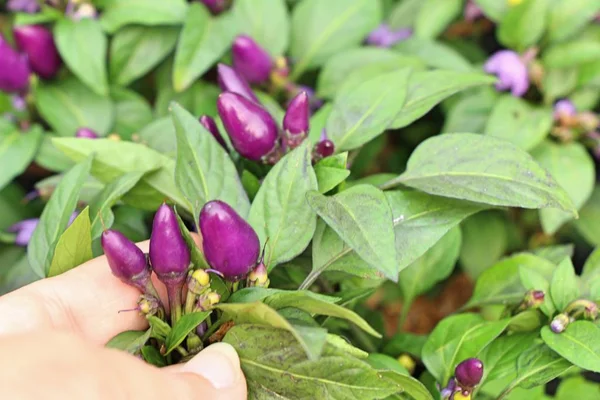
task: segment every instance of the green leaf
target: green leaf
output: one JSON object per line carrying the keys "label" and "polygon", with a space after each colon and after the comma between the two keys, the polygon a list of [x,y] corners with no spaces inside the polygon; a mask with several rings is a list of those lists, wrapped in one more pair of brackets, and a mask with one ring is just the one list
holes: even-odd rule
{"label": "green leaf", "polygon": [[584,400],[594,400],[600,397],[600,385],[596,382],[591,381],[582,376],[573,376],[561,381],[556,394],[556,400],[569,400],[573,399]]}
{"label": "green leaf", "polygon": [[462,246],[460,250],[460,263],[462,268],[468,275],[471,279],[476,280],[480,275],[484,271],[498,261],[505,253],[508,247],[508,241],[507,222],[504,214],[495,210],[491,210],[473,215],[464,221],[461,227],[463,236]]}
{"label": "green leaf", "polygon": [[36,108],[43,118],[59,136],[74,136],[76,131],[81,127],[88,127],[103,137],[109,132],[113,125],[115,113],[114,107],[110,99],[106,96],[101,96],[93,92],[74,77],[63,80],[51,82],[42,82],[36,87],[34,96]]}
{"label": "green leaf", "polygon": [[587,259],[583,267],[581,278],[581,282],[583,285],[583,294],[590,297],[590,300],[595,301],[600,300],[600,249],[597,247]]}
{"label": "green leaf", "polygon": [[350,92],[336,97],[333,108],[327,120],[326,128],[329,138],[335,143],[337,152],[354,149],[369,141],[383,132],[391,123],[402,108],[406,97],[410,69],[403,69],[396,72],[385,74],[369,80],[360,85]]}
{"label": "green leaf", "polygon": [[579,77],[579,69],[575,68],[567,68],[563,69],[546,69],[542,81],[541,85],[544,89],[544,102],[547,104],[553,103],[556,99],[570,95],[577,85]]}
{"label": "green leaf", "polygon": [[500,22],[497,33],[497,37],[500,43],[507,47],[522,50],[537,43],[542,36],[546,27],[546,14],[549,8],[548,0],[523,0],[521,3],[510,8]]}
{"label": "green leaf", "polygon": [[496,22],[500,21],[510,6],[508,1],[487,0],[473,0],[482,10],[485,16],[490,18],[492,21]]}
{"label": "green leaf", "polygon": [[324,158],[315,165],[314,168],[318,184],[318,189],[320,193],[325,194],[339,185],[350,175],[350,171],[346,167],[347,163],[348,153],[344,152],[333,156]]}
{"label": "green leaf", "polygon": [[69,157],[76,161],[80,161],[90,154],[95,155],[91,173],[102,182],[108,183],[128,172],[142,172],[146,173],[137,185],[123,198],[124,202],[134,205],[139,208],[153,211],[168,198],[188,211],[191,212],[187,202],[173,182],[174,170],[174,161],[143,145],[136,143],[106,139],[85,140],[72,138],[53,139],[54,144]]}
{"label": "green leaf", "polygon": [[176,49],[173,73],[173,86],[178,93],[187,89],[192,83],[212,66],[225,52],[230,46],[236,34],[237,27],[234,21],[234,17],[230,12],[214,18],[203,4],[193,3],[189,7]]}
{"label": "green leaf", "polygon": [[73,222],[58,239],[55,246],[54,254],[47,273],[47,277],[51,277],[59,275],[80,265],[93,258],[92,249],[92,245],[91,228],[89,214],[89,207],[86,207],[76,218]]}
{"label": "green leaf", "polygon": [[239,354],[243,371],[248,383],[249,399],[268,399],[272,398],[291,399],[325,399],[329,398],[352,399],[356,398],[368,400],[385,398],[402,390],[398,384],[384,378],[365,362],[352,356],[349,352],[328,344],[325,346],[322,356],[318,359],[308,359],[303,350],[297,343],[293,335],[283,330],[256,325],[235,325],[225,336],[224,341],[232,345]]}
{"label": "green leaf", "polygon": [[311,164],[311,154],[308,140],[288,154],[271,169],[261,186],[253,202],[248,219],[264,245],[267,240],[266,244],[265,263],[270,270],[277,264],[291,260],[305,250],[313,236],[316,224],[316,214],[309,205],[306,198],[308,192],[317,189],[317,180]]}
{"label": "green leaf", "polygon": [[391,280],[397,281],[398,273],[396,251],[394,247],[394,235],[392,212],[383,192],[370,185],[357,185],[332,197],[326,197],[316,192],[308,192],[307,198],[310,205],[325,222],[364,260]]}
{"label": "green leaf", "polygon": [[146,317],[149,323],[151,330],[151,337],[164,342],[169,335],[172,330],[170,325],[166,322],[156,316],[148,315]]}
{"label": "green leaf", "polygon": [[540,308],[542,312],[550,318],[556,312],[556,308],[552,300],[550,289],[550,281],[543,275],[539,272],[527,266],[522,266],[519,271],[521,282],[525,289],[530,290],[540,290],[544,292],[544,302]]}
{"label": "green leaf", "polygon": [[157,27],[132,25],[119,30],[114,36],[111,43],[109,63],[109,70],[112,81],[119,85],[125,86],[149,72],[174,50],[180,30],[178,27],[158,26]]}
{"label": "green leaf", "polygon": [[416,358],[420,358],[422,353],[422,349],[427,340],[427,335],[418,335],[406,332],[397,332],[386,344],[383,348],[383,352],[397,357],[404,353],[408,353]]}
{"label": "green leaf", "polygon": [[264,299],[264,303],[277,310],[288,307],[294,307],[312,314],[325,315],[332,317],[344,319],[353,323],[366,332],[375,337],[381,337],[381,335],[375,330],[364,320],[357,314],[351,310],[323,299],[313,296],[308,295],[301,291],[300,292],[284,293],[277,293],[269,296]]}
{"label": "green leaf", "polygon": [[40,220],[32,236],[28,246],[28,258],[30,266],[37,275],[41,277],[47,276],[48,269],[54,256],[55,249],[58,239],[67,227],[72,214],[75,209],[81,188],[89,175],[92,161],[92,156],[69,170],[61,180],[52,194],[41,215]]}
{"label": "green leaf", "polygon": [[144,331],[139,331],[131,330],[123,332],[117,335],[110,340],[106,345],[107,348],[122,350],[127,352],[131,354],[135,354],[141,350],[150,337],[150,329]]}
{"label": "green leaf", "polygon": [[42,4],[39,11],[32,14],[23,12],[19,12],[14,14],[14,25],[27,25],[42,24],[56,21],[61,19],[64,17],[64,13],[60,10],[49,5]]}
{"label": "green leaf", "polygon": [[94,19],[86,18],[77,21],[67,18],[63,18],[54,26],[54,37],[57,48],[64,62],[77,77],[97,94],[103,96],[108,95],[108,84],[106,68],[107,40],[98,21]]}
{"label": "green leaf", "polygon": [[[519,386],[525,388],[532,388],[536,386],[544,384],[572,369],[573,365],[553,351],[549,347],[542,343],[535,346],[531,346],[521,354],[517,360],[517,379],[510,385],[513,387]],[[543,333],[547,327],[542,328]]]}
{"label": "green leaf", "polygon": [[301,300],[305,297],[315,299],[321,302],[336,303],[342,300],[338,297],[334,297],[323,295],[307,290],[287,290],[259,287],[247,287],[234,292],[228,300],[229,303],[245,303],[261,301],[272,295],[279,294],[283,297],[289,296],[290,297]]}
{"label": "green leaf", "polygon": [[235,14],[240,32],[248,35],[254,39],[259,45],[269,52],[271,56],[279,56],[284,54],[288,46],[290,33],[290,24],[287,6],[285,0],[235,0],[233,8],[233,13]]}
{"label": "green leaf", "polygon": [[403,317],[405,317],[415,298],[429,290],[437,283],[447,278],[453,270],[458,257],[461,246],[461,233],[459,228],[455,227],[447,233],[432,247],[400,273],[398,282],[402,291],[403,303]]}
{"label": "green leaf", "polygon": [[52,144],[52,139],[57,136],[49,132],[45,132],[45,134],[41,135],[42,139],[34,160],[38,164],[49,171],[58,172],[62,172],[67,170],[75,164]]}
{"label": "green leaf", "polygon": [[414,33],[417,38],[435,38],[443,32],[452,21],[458,17],[463,9],[463,0],[448,0],[441,2],[437,0],[424,0],[424,4],[420,8],[414,24]]}
{"label": "green leaf", "polygon": [[141,353],[143,358],[147,363],[156,367],[161,368],[167,365],[165,358],[161,355],[158,349],[153,346],[147,345],[141,348]]}
{"label": "green leaf", "polygon": [[472,71],[473,67],[470,62],[454,49],[440,42],[435,41],[431,39],[427,39],[418,37],[413,37],[402,41],[395,45],[394,49],[405,55],[409,55],[417,57],[428,66],[448,70],[467,72]]}
{"label": "green leaf", "polygon": [[177,104],[172,103],[172,117],[177,139],[177,155],[175,173],[175,181],[178,187],[187,199],[189,204],[188,208],[194,211],[195,221],[198,217],[201,209],[206,202],[216,199],[224,201],[230,205],[243,216],[248,215],[249,202],[234,165],[228,155],[212,135],[188,112]]}
{"label": "green leaf", "polygon": [[424,3],[423,0],[404,0],[397,3],[391,11],[387,21],[391,28],[397,29],[398,28],[412,28],[419,13],[420,9]]}
{"label": "green leaf", "polygon": [[588,200],[580,210],[580,218],[574,221],[575,228],[585,239],[589,243],[596,246],[600,245],[600,186],[596,186]]}
{"label": "green leaf", "polygon": [[414,58],[401,55],[391,50],[382,48],[372,47],[361,47],[359,48],[352,48],[334,55],[325,63],[318,76],[317,85],[317,95],[322,98],[334,98],[340,87],[349,76],[363,67],[370,65],[384,63],[397,66],[399,68],[410,65],[415,62]]}
{"label": "green leaf", "polygon": [[33,159],[40,145],[42,138],[42,130],[37,126],[35,126],[27,132],[21,133],[16,127],[11,124],[0,125],[0,164],[2,167],[2,172],[0,175],[0,190],[9,184],[14,178],[23,173]]}
{"label": "green leaf", "polygon": [[111,33],[115,32],[125,25],[136,24],[147,26],[166,25],[178,25],[182,23],[188,11],[188,6],[184,0],[105,0],[103,12],[100,20],[103,27],[107,32]]}
{"label": "green leaf", "polygon": [[441,383],[447,382],[457,365],[467,358],[474,357],[498,336],[502,333],[508,324],[509,319],[491,322],[486,321],[480,316],[476,314],[460,314],[443,319],[433,330],[423,348],[422,359],[429,372]]}
{"label": "green leaf", "polygon": [[215,308],[222,310],[227,318],[234,321],[235,325],[252,324],[259,324],[259,325],[282,329],[291,333],[296,340],[302,347],[309,360],[317,360],[321,354],[326,341],[327,331],[322,328],[293,325],[272,308],[261,302],[255,302],[253,303],[224,304],[222,303],[215,305]]}
{"label": "green leaf", "polygon": [[99,238],[103,230],[111,227],[114,221],[114,215],[111,209],[124,195],[136,185],[143,176],[145,172],[128,172],[106,185],[100,193],[96,195],[90,204],[89,211],[91,218],[91,235],[92,239]]}
{"label": "green leaf", "polygon": [[411,75],[409,84],[407,97],[405,101],[404,106],[389,128],[398,129],[407,126],[424,115],[440,102],[460,91],[470,88],[483,85],[488,85],[494,83],[496,79],[487,75],[480,73],[469,73],[439,70],[416,72]]}
{"label": "green leaf", "polygon": [[538,336],[537,333],[516,333],[518,334],[507,335],[499,337],[491,343],[478,354],[478,358],[484,363],[484,375],[479,386],[483,386],[487,382],[505,378],[512,375],[515,371],[517,360],[522,353],[533,346]]}
{"label": "green leaf", "polygon": [[137,132],[153,120],[152,110],[146,99],[134,91],[114,86],[111,90],[111,96],[115,103],[115,125],[113,131],[119,135],[122,139],[131,139],[132,135]]}
{"label": "green leaf", "polygon": [[549,68],[564,68],[580,66],[580,65],[596,61],[600,58],[600,43],[588,39],[573,41],[565,43],[561,43],[553,46],[544,52],[543,59],[544,65]]}
{"label": "green leaf", "polygon": [[474,89],[470,91],[468,96],[464,96],[458,100],[454,104],[446,113],[446,117],[442,132],[484,132],[485,127],[498,98],[498,93],[493,89],[488,87],[484,87],[479,89]]}
{"label": "green leaf", "polygon": [[499,262],[482,273],[476,283],[472,297],[465,307],[473,307],[492,304],[514,304],[520,302],[523,298],[527,289],[522,285],[520,277],[519,270],[524,267],[529,268],[539,273],[548,280],[555,268],[554,264],[540,257],[535,256],[529,253],[520,253],[504,259]]}
{"label": "green leaf", "polygon": [[207,318],[212,314],[209,310],[205,312],[196,312],[183,315],[172,328],[166,338],[165,343],[166,350],[165,355],[167,355],[177,348],[187,336],[190,333]]}
{"label": "green leaf", "polygon": [[553,124],[553,115],[551,109],[531,106],[528,102],[510,95],[503,95],[496,103],[486,124],[484,134],[506,140],[525,150],[530,150],[542,142],[550,132]]}
{"label": "green leaf", "polygon": [[[590,197],[594,188],[595,178],[595,168],[593,160],[583,145],[575,142],[559,144],[546,140],[531,152],[532,157],[555,178],[557,182],[568,194],[576,208],[580,209]],[[573,219],[571,215],[562,211],[554,209],[545,209],[540,211],[541,222],[543,229],[546,234],[552,235],[566,222]]]}
{"label": "green leaf", "polygon": [[550,292],[553,301],[558,311],[564,311],[570,302],[578,299],[580,295],[578,278],[577,277],[572,263],[570,258],[565,258],[557,267],[552,277],[552,280],[550,286]]}
{"label": "green leaf", "polygon": [[149,147],[171,158],[175,158],[177,147],[175,131],[173,124],[172,118],[169,116],[156,119],[138,132],[142,143],[146,144]]}
{"label": "green leaf", "polygon": [[595,372],[600,372],[600,327],[589,321],[575,321],[567,326],[566,330],[559,334],[552,332],[548,326],[544,326],[541,331],[542,338],[548,347],[578,367]]}
{"label": "green leaf", "polygon": [[556,207],[577,215],[577,211],[568,195],[549,174],[532,159],[527,153],[508,142],[487,136],[472,134],[446,134],[428,139],[421,143],[410,157],[405,173],[387,184],[396,183],[412,187],[431,194],[501,206],[512,206],[526,208],[537,208]]}
{"label": "green leaf", "polygon": [[[400,399],[423,400],[433,400],[433,397],[426,387],[419,381],[408,374],[397,371],[389,370],[379,370],[380,374],[385,378],[397,383],[401,387],[403,388],[402,394],[398,395],[401,397],[395,397],[393,396],[387,398],[389,399],[400,398]],[[396,360],[390,359],[396,362],[396,365],[401,366]],[[370,364],[376,367],[373,363]],[[370,360],[366,361],[370,363]]]}
{"label": "green leaf", "polygon": [[[191,256],[191,261],[196,268],[206,269],[210,268],[202,252],[196,244],[185,224],[177,212],[176,213],[177,219],[180,230],[186,244],[190,250]],[[222,288],[216,288],[221,282],[220,278],[213,279],[211,276],[211,288],[218,293],[221,297],[220,301],[226,301],[229,296],[229,289],[225,288],[225,290],[217,290]]]}
{"label": "green leaf", "polygon": [[363,41],[367,34],[381,22],[382,14],[380,2],[371,0],[329,0],[325,2],[318,0],[305,0],[294,8],[292,16],[290,55],[297,62],[290,79],[295,80],[308,69],[312,69],[322,65],[333,55],[345,50],[356,46]]}
{"label": "green leaf", "polygon": [[600,10],[600,4],[595,0],[557,0],[552,3],[552,7],[549,6],[547,34],[548,40],[552,42],[558,42],[572,36],[582,29],[588,22],[592,21]]}

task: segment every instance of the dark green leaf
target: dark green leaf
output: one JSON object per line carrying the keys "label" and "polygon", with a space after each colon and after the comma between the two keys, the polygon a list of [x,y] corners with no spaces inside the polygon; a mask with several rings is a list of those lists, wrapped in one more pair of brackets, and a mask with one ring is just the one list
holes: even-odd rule
{"label": "dark green leaf", "polygon": [[394,235],[392,212],[383,192],[372,186],[366,185],[357,185],[332,197],[326,197],[316,192],[308,192],[307,198],[310,205],[317,213],[356,253],[373,267],[381,272],[391,280],[397,281],[398,271],[396,251],[394,247]]}
{"label": "dark green leaf", "polygon": [[69,18],[63,18],[54,26],[54,37],[57,47],[62,59],[69,68],[77,77],[97,94],[103,96],[108,95],[108,84],[106,68],[107,44],[107,39],[98,21],[94,19],[86,18],[76,21]]}
{"label": "dark green leaf", "polygon": [[111,44],[109,69],[111,78],[116,84],[124,86],[143,76],[164,59],[175,47],[180,29],[176,27],[160,26],[156,27],[140,26],[135,25],[128,26],[118,31],[113,38]]}
{"label": "dark green leaf", "polygon": [[40,114],[59,136],[74,136],[76,131],[81,127],[88,127],[103,136],[107,134],[113,125],[115,113],[114,107],[110,99],[106,96],[99,96],[73,77],[53,82],[42,82],[35,89],[35,104]]}
{"label": "dark green leaf", "polygon": [[379,23],[382,17],[382,10],[379,2],[370,0],[329,0],[325,2],[318,0],[304,0],[293,9],[290,54],[296,62],[292,75],[292,79],[296,79],[308,69],[314,68],[324,64],[331,56],[343,50],[357,46]]}
{"label": "dark green leaf", "polygon": [[409,55],[416,56],[428,66],[448,70],[466,72],[474,70],[472,64],[455,50],[445,44],[429,39],[413,37],[397,44],[394,49],[405,55]]}
{"label": "dark green leaf", "polygon": [[460,249],[460,263],[463,270],[468,274],[471,279],[476,280],[480,275],[484,271],[498,261],[506,252],[508,245],[507,221],[504,214],[495,210],[491,210],[476,214],[466,219],[461,226],[463,237],[462,246]]}
{"label": "dark green leaf", "polygon": [[270,270],[277,264],[291,260],[306,249],[314,233],[316,222],[316,214],[309,205],[306,198],[308,192],[317,189],[317,180],[311,164],[311,154],[308,141],[305,142],[288,154],[271,169],[261,186],[253,202],[248,220],[255,230],[264,246],[267,239],[265,258],[265,264]]}
{"label": "dark green leaf", "polygon": [[141,353],[144,359],[148,364],[161,368],[167,365],[165,358],[160,354],[159,350],[152,346],[145,346],[141,348]]}
{"label": "dark green leaf", "polygon": [[131,139],[133,134],[137,133],[141,129],[153,120],[152,110],[146,99],[142,96],[133,91],[122,88],[114,87],[111,90],[111,96],[115,104],[115,124],[113,131],[124,139]]}
{"label": "dark green leaf", "polygon": [[521,354],[517,360],[517,379],[511,386],[519,386],[525,388],[532,388],[536,386],[542,385],[561,375],[571,369],[574,366],[569,362],[560,356],[543,343],[541,343],[535,346],[531,346]]}
{"label": "dark green leaf", "polygon": [[66,229],[72,214],[75,209],[81,188],[89,175],[93,157],[89,157],[66,173],[52,194],[41,215],[40,220],[33,234],[28,246],[28,257],[31,267],[38,276],[43,277],[47,276],[48,270],[54,255],[54,250],[58,240],[61,235]]}
{"label": "dark green leaf", "polygon": [[231,295],[228,302],[233,303],[245,303],[261,301],[268,297],[276,294],[280,294],[283,296],[289,296],[297,299],[307,297],[315,299],[324,302],[337,303],[341,298],[322,295],[311,291],[299,290],[286,290],[270,288],[256,287],[247,287],[237,291]]}
{"label": "dark green leaf", "polygon": [[521,354],[534,345],[535,341],[538,337],[537,333],[516,333],[518,334],[506,335],[498,338],[491,343],[484,350],[478,354],[478,358],[481,359],[484,365],[484,374],[480,386],[488,382],[504,378],[513,374],[515,371],[517,360]]}
{"label": "dark green leaf", "polygon": [[151,329],[151,337],[159,340],[164,342],[169,335],[171,331],[171,326],[166,322],[159,318],[155,316],[146,316],[148,321]]}
{"label": "dark green leaf", "polygon": [[91,228],[91,233],[92,239],[98,238],[101,234],[103,230],[111,227],[114,221],[114,215],[111,209],[123,196],[137,184],[144,174],[143,172],[129,172],[117,178],[105,186],[101,192],[95,197],[90,204]]}
{"label": "dark green leaf", "polygon": [[325,158],[318,162],[314,167],[315,172],[318,184],[318,189],[320,193],[325,194],[339,185],[350,175],[350,171],[346,167],[347,163],[348,153],[344,152],[330,157]]}
{"label": "dark green leaf", "polygon": [[123,26],[131,24],[137,24],[146,26],[167,25],[178,25],[182,23],[188,11],[188,6],[184,0],[106,0],[101,19],[101,23],[104,29],[109,33],[113,33]]}
{"label": "dark green leaf", "polygon": [[230,46],[236,34],[237,27],[233,15],[228,13],[214,18],[203,4],[192,3],[186,13],[186,17],[176,49],[173,74],[173,86],[178,93],[185,90],[217,61]]}
{"label": "dark green leaf", "polygon": [[391,123],[402,108],[406,97],[410,69],[402,69],[402,70],[382,75],[364,82],[349,93],[345,93],[336,97],[333,108],[327,121],[326,128],[329,138],[335,143],[337,151],[351,150],[364,144],[383,132]]}
{"label": "dark green leaf", "polygon": [[123,332],[117,335],[110,340],[106,345],[107,348],[122,350],[127,352],[131,354],[134,354],[140,351],[150,337],[150,329],[144,331],[136,331],[132,330]]}
{"label": "dark green leaf", "polygon": [[[191,261],[193,265],[197,268],[207,269],[209,266],[205,259],[204,255],[197,246],[188,229],[178,213],[176,213],[177,218],[179,227],[185,242],[190,250],[191,256]],[[217,291],[221,296],[221,301],[225,301],[230,293],[227,288],[227,296],[225,296],[223,292],[218,290],[216,286],[220,281],[221,283],[220,278],[212,281],[211,284],[213,290]]]}
{"label": "dark green leaf", "polygon": [[92,249],[92,245],[91,228],[89,214],[89,207],[86,207],[76,218],[73,222],[58,239],[55,246],[54,254],[47,273],[47,277],[51,277],[59,275],[80,265],[93,258]]}
{"label": "dark green leaf", "polygon": [[507,47],[522,50],[537,43],[542,36],[546,27],[546,16],[549,0],[524,0],[519,4],[511,7],[501,21],[498,28],[497,35],[499,41]]}
{"label": "dark green leaf", "polygon": [[176,103],[172,103],[172,117],[175,128],[177,140],[177,155],[175,173],[175,182],[188,201],[188,209],[192,209],[196,221],[202,207],[206,202],[216,199],[224,201],[230,205],[243,216],[248,215],[249,202],[234,165],[228,155],[214,137],[200,124],[196,118]]}
{"label": "dark green leaf", "polygon": [[398,177],[394,182],[416,188],[431,194],[502,206],[513,206],[525,208],[539,208],[556,207],[577,215],[576,209],[567,193],[556,181],[525,152],[508,142],[487,136],[472,134],[446,134],[431,138],[420,144],[410,157],[406,172]]}
{"label": "dark green leaf", "polygon": [[550,293],[557,310],[562,312],[568,305],[571,302],[578,299],[580,295],[579,284],[573,265],[570,258],[565,258],[557,267],[552,277],[552,280],[550,286]]}
{"label": "dark green leaf", "polygon": [[238,22],[240,32],[248,35],[254,39],[259,45],[265,49],[273,56],[278,56],[283,55],[288,46],[289,40],[290,24],[287,6],[285,0],[235,0],[233,11]]}
{"label": "dark green leaf", "polygon": [[434,38],[441,34],[452,21],[457,18],[463,9],[463,0],[448,0],[441,2],[437,0],[424,0],[424,4],[420,8],[414,24],[414,33],[416,37],[423,38]]}
{"label": "dark green leaf", "polygon": [[2,171],[0,175],[0,190],[8,184],[25,170],[32,160],[36,153],[40,145],[42,138],[42,131],[38,126],[34,126],[30,131],[21,133],[16,127],[10,124],[0,125],[0,164],[2,167]]}
{"label": "dark green leaf", "polygon": [[211,312],[196,312],[183,315],[172,328],[166,338],[165,343],[166,350],[165,355],[168,354],[177,348],[187,336],[190,333],[208,317],[210,316]]}
{"label": "dark green leaf", "polygon": [[330,398],[351,399],[357,398],[367,400],[382,399],[401,391],[402,387],[388,379],[384,379],[377,371],[364,362],[352,356],[349,352],[326,344],[321,358],[311,360],[297,343],[293,335],[283,330],[256,325],[239,325],[233,327],[226,335],[224,341],[234,346],[240,357],[243,371],[248,383],[249,399],[270,399],[274,398],[287,399],[307,398],[314,399],[326,399]]}

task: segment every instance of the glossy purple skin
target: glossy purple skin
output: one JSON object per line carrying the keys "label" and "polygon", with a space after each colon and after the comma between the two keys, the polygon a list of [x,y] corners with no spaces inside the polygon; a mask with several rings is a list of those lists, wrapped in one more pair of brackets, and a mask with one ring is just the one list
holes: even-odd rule
{"label": "glossy purple skin", "polygon": [[233,147],[244,157],[251,160],[258,161],[271,152],[276,146],[278,138],[278,128],[276,123],[270,114],[259,105],[235,93],[226,92],[219,95],[217,102],[218,111],[224,126],[231,140]]}
{"label": "glossy purple skin", "polygon": [[250,37],[246,35],[239,35],[234,41],[232,47],[232,60],[234,69],[250,83],[261,83],[268,80],[273,66],[273,62],[270,55]]}
{"label": "glossy purple skin", "polygon": [[334,154],[335,150],[335,146],[333,142],[329,139],[325,139],[317,143],[315,147],[315,152],[320,156],[323,158],[328,157]]}
{"label": "glossy purple skin", "polygon": [[190,264],[190,252],[180,230],[175,212],[168,205],[164,204],[158,208],[154,218],[149,248],[149,257],[152,268],[160,280],[167,285],[177,285],[183,283],[187,275],[187,271]]}
{"label": "glossy purple skin", "polygon": [[145,255],[133,242],[128,239],[121,233],[110,229],[103,232],[101,238],[101,244],[113,275],[122,280],[123,282],[140,288],[144,287],[150,276],[150,270],[147,264]]}
{"label": "glossy purple skin", "polygon": [[287,108],[283,121],[283,127],[285,131],[292,135],[303,135],[307,133],[309,129],[310,110],[309,105],[309,99],[308,95],[305,91],[301,91],[297,96],[292,99]]}
{"label": "glossy purple skin", "polygon": [[381,24],[374,30],[370,32],[366,40],[366,44],[378,47],[387,48],[391,47],[397,43],[401,41],[409,38],[412,34],[412,30],[408,28],[403,28],[395,30],[391,29],[388,24]]}
{"label": "glossy purple skin", "polygon": [[0,90],[9,93],[20,93],[25,92],[29,85],[29,78],[31,71],[26,55],[20,54],[11,47],[0,34]]}
{"label": "glossy purple skin", "polygon": [[557,120],[563,117],[574,117],[577,113],[576,107],[570,100],[566,99],[558,100],[554,105],[554,118]]}
{"label": "glossy purple skin", "polygon": [[37,0],[9,0],[6,6],[7,9],[12,12],[22,12],[26,13],[33,14],[39,11],[40,9],[39,5]]}
{"label": "glossy purple skin", "polygon": [[199,121],[205,129],[211,133],[212,135],[223,148],[227,149],[227,146],[213,118],[206,115],[204,115],[199,118]]}
{"label": "glossy purple skin", "polygon": [[461,387],[465,388],[471,388],[479,384],[481,380],[483,375],[484,367],[482,361],[476,358],[470,358],[465,360],[458,364],[455,370],[455,376],[457,381]]}
{"label": "glossy purple skin", "polygon": [[31,239],[33,233],[39,222],[39,218],[33,218],[20,221],[14,224],[7,229],[7,231],[12,233],[16,233],[15,243],[16,245],[26,247]]}
{"label": "glossy purple skin", "polygon": [[31,69],[42,78],[47,79],[53,78],[59,70],[61,65],[61,60],[54,41],[51,31],[40,25],[29,25],[25,26],[18,26],[13,29],[16,44],[19,50],[27,54]]}
{"label": "glossy purple skin", "polygon": [[219,87],[225,92],[231,92],[239,94],[249,100],[259,103],[259,101],[248,84],[243,77],[232,68],[224,64],[218,64],[217,69]]}
{"label": "glossy purple skin", "polygon": [[95,139],[99,137],[94,131],[88,128],[83,127],[78,129],[75,135],[75,137],[80,138],[84,138]]}
{"label": "glossy purple skin", "polygon": [[260,250],[260,241],[252,227],[227,204],[218,200],[214,200],[205,204],[200,213],[199,224],[203,239],[203,248],[206,259],[210,266],[221,273],[228,280],[234,281],[244,278],[254,267],[258,261]]}
{"label": "glossy purple skin", "polygon": [[494,74],[498,77],[498,81],[495,86],[499,91],[510,90],[512,95],[516,97],[522,97],[527,91],[529,87],[529,81],[528,70],[526,65],[516,52],[508,50],[502,50],[493,54],[487,61],[484,66],[484,70],[488,73]]}
{"label": "glossy purple skin", "polygon": [[201,0],[201,1],[212,13],[216,15],[224,11],[228,4],[228,0]]}

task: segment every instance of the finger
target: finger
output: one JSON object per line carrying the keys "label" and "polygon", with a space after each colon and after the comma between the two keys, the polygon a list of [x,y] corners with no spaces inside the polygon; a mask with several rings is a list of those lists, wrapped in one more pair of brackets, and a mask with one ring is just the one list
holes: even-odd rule
{"label": "finger", "polygon": [[[147,321],[136,312],[118,312],[134,308],[140,295],[138,290],[123,283],[112,275],[103,255],[57,277],[41,280],[0,298],[0,335],[4,334],[35,331],[45,329],[56,329],[77,333],[98,344],[104,344],[117,334],[126,330],[146,329]],[[153,277],[157,289],[164,295],[164,286]],[[149,241],[137,244],[144,251],[148,251]],[[201,242],[197,236],[193,236],[197,242]]]}
{"label": "finger", "polygon": [[185,400],[204,398],[208,399],[241,400],[246,398],[246,386],[237,355],[230,345],[223,343],[210,346],[176,371],[155,368],[126,353],[95,347],[72,335],[51,333],[44,335],[38,333],[13,337],[0,341],[0,350],[5,357],[0,362],[0,398],[37,399],[124,399],[137,398],[149,400],[170,398]]}

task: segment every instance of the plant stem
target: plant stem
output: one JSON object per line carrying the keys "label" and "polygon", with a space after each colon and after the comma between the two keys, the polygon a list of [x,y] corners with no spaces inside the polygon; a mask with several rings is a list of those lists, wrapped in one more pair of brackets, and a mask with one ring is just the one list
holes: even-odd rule
{"label": "plant stem", "polygon": [[515,382],[514,382],[501,392],[500,395],[495,399],[497,400],[501,400],[505,398],[520,382],[521,381],[516,381],[516,385]]}
{"label": "plant stem", "polygon": [[352,251],[352,249],[348,247],[332,258],[326,263],[324,265],[317,269],[312,270],[301,285],[299,286],[298,290],[306,290],[313,284],[323,271],[327,269],[329,266],[342,257]]}
{"label": "plant stem", "polygon": [[186,356],[190,354],[181,346],[178,346],[176,349],[181,355],[185,357]]}
{"label": "plant stem", "polygon": [[196,302],[196,295],[190,291],[188,289],[187,293],[185,305],[184,314],[191,314],[193,311],[194,306]]}
{"label": "plant stem", "polygon": [[172,326],[174,327],[176,323],[181,317],[181,285],[167,285],[167,292],[169,300],[170,309]]}

